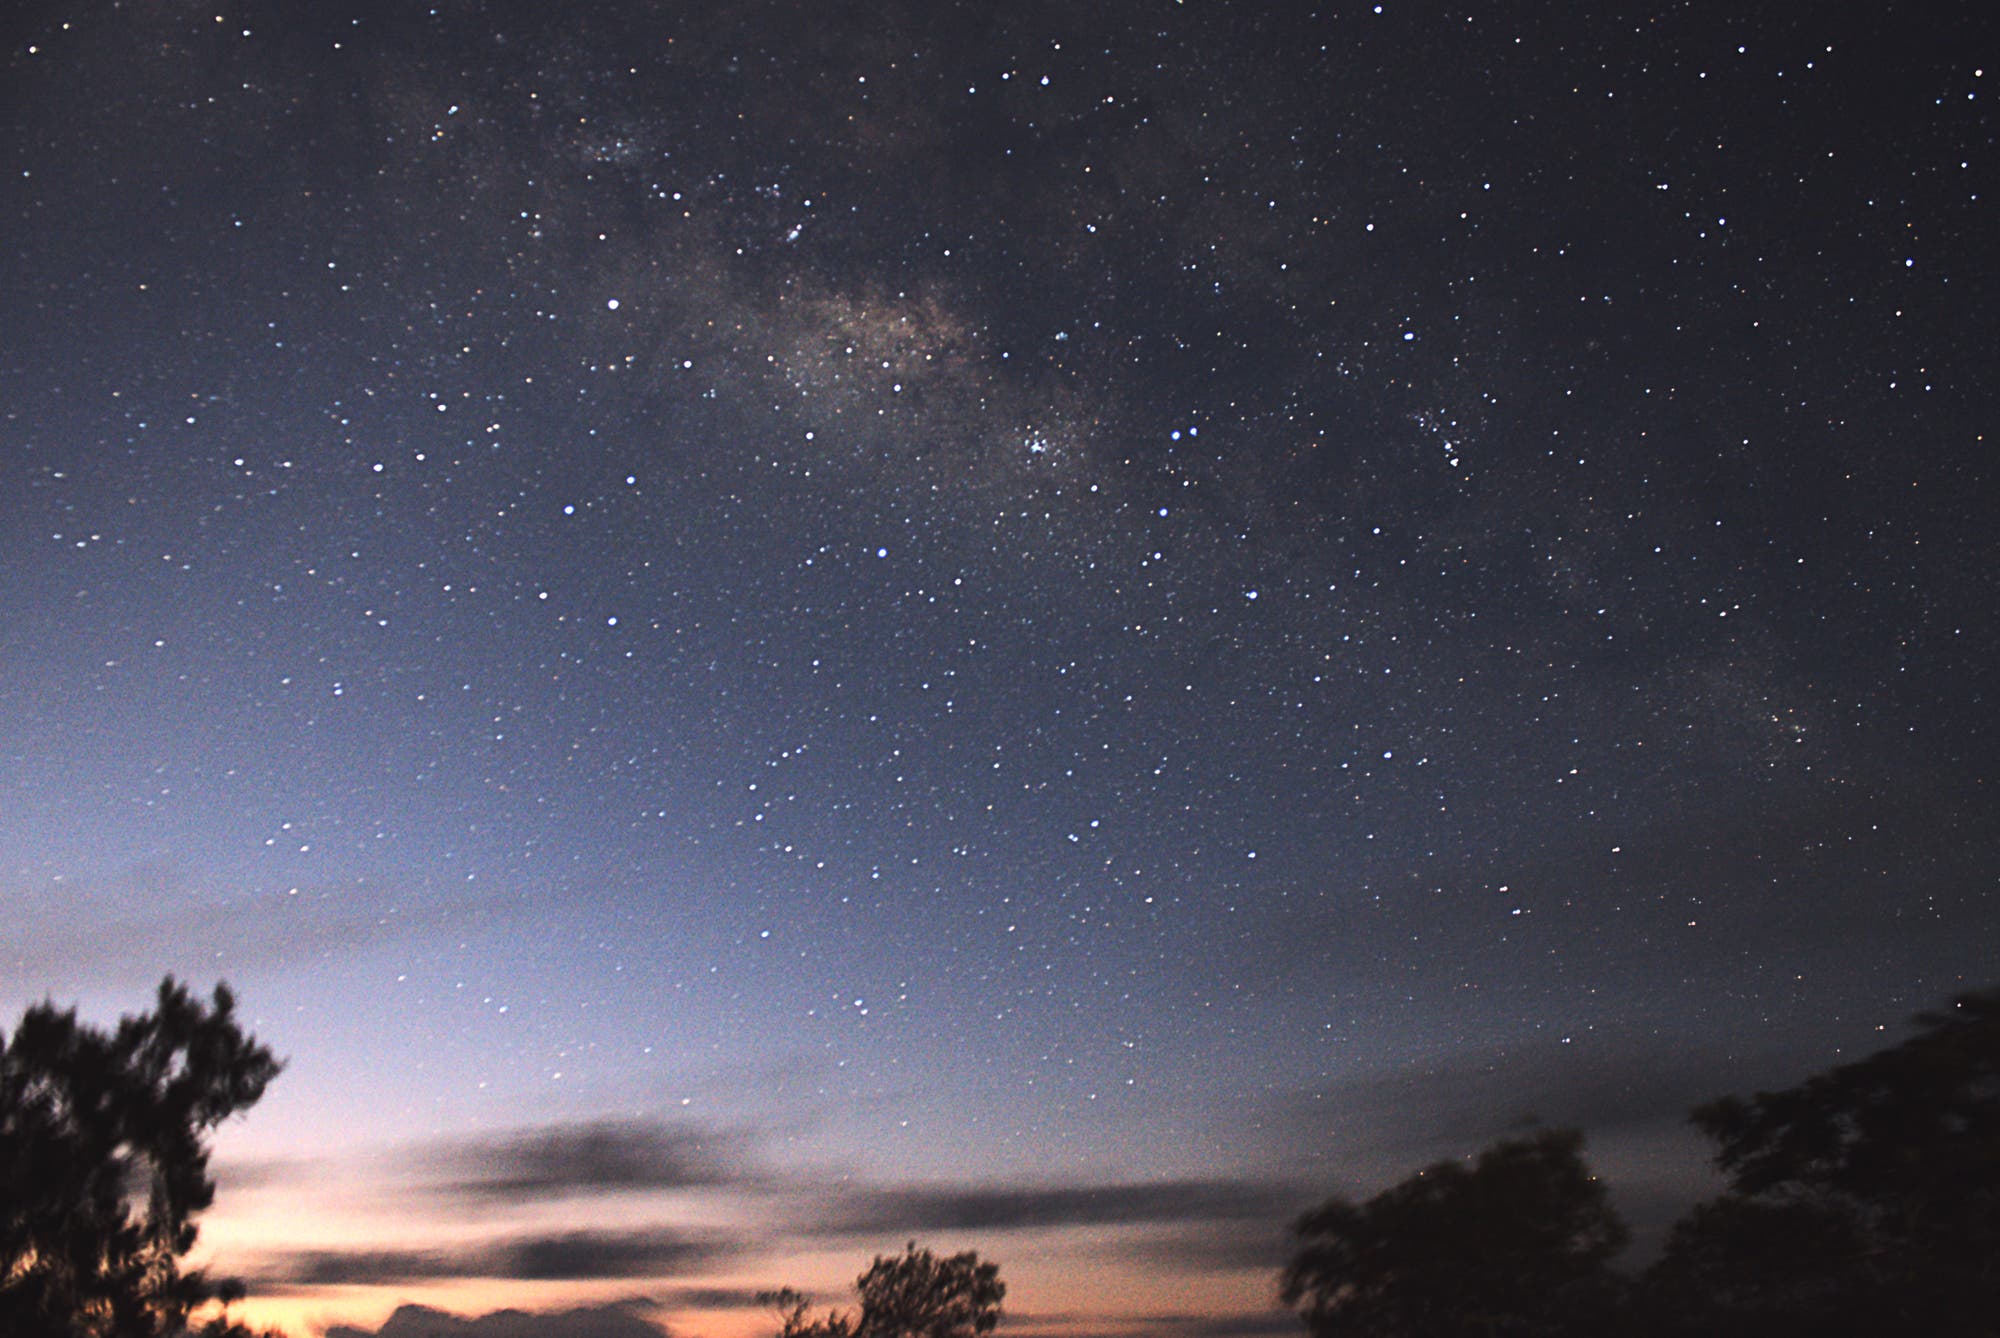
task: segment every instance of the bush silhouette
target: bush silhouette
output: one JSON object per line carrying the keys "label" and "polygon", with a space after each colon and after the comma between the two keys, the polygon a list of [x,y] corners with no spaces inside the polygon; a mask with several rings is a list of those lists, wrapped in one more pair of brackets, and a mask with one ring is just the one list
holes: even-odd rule
{"label": "bush silhouette", "polygon": [[832,1312],[818,1319],[809,1318],[807,1298],[789,1289],[763,1295],[762,1300],[780,1310],[780,1338],[979,1338],[997,1327],[1006,1287],[998,1278],[998,1266],[969,1251],[943,1258],[910,1242],[901,1256],[879,1256],[855,1283],[861,1301],[858,1315]]}

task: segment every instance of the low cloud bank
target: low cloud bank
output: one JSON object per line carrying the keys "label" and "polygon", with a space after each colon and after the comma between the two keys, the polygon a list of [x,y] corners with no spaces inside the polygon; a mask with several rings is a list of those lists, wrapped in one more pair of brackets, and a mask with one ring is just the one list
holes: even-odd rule
{"label": "low cloud bank", "polygon": [[557,1312],[498,1311],[470,1318],[425,1306],[407,1305],[400,1307],[375,1331],[341,1324],[328,1329],[325,1338],[667,1338],[668,1330],[644,1316],[653,1309],[652,1302],[635,1299]]}

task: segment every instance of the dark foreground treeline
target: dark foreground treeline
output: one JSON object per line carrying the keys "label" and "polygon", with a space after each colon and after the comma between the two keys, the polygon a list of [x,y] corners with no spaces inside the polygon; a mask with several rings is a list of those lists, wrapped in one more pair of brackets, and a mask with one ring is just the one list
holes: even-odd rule
{"label": "dark foreground treeline", "polygon": [[2000,1333],[2000,989],[1958,997],[1946,1012],[1922,1015],[1911,1040],[1783,1091],[1719,1100],[1694,1110],[1692,1120],[1712,1141],[1730,1188],[1677,1222],[1657,1263],[1636,1279],[1612,1267],[1629,1234],[1583,1159],[1581,1133],[1566,1129],[1496,1144],[1471,1162],[1441,1162],[1362,1203],[1333,1198],[1295,1223],[1296,1250],[1281,1286],[1315,1338],[1585,1338],[1618,1334],[1683,1338],[1992,1338]]}
{"label": "dark foreground treeline", "polygon": [[[1299,1218],[1279,1290],[1314,1338],[1992,1338],[2000,1335],[2000,988],[1960,997],[1900,1045],[1779,1092],[1719,1100],[1694,1111],[1730,1187],[1675,1224],[1661,1259],[1637,1278],[1614,1268],[1629,1235],[1584,1159],[1581,1133],[1558,1129],[1496,1144],[1470,1161],[1440,1162],[1362,1203],[1335,1197]],[[259,1099],[281,1064],[237,1025],[226,986],[205,1002],[167,979],[154,1008],[104,1033],[47,1004],[30,1009],[0,1045],[0,1338],[254,1338],[225,1314],[241,1287],[181,1267],[216,1188],[208,1172],[208,1132]],[[996,1327],[1005,1290],[996,1267],[971,1252],[943,1259],[911,1244],[901,1257],[880,1258],[857,1282],[858,1309],[815,1316],[798,1293],[772,1293],[781,1338],[978,1338]]]}

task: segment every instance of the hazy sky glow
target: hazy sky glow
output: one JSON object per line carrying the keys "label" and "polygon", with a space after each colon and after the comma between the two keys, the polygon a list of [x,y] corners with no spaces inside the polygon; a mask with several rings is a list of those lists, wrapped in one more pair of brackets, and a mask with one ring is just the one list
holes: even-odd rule
{"label": "hazy sky glow", "polygon": [[1367,1190],[1533,1120],[1580,1124],[1643,1238],[1706,1184],[1687,1105],[1877,1049],[1913,1011],[1995,979],[1993,260],[1990,26],[1900,7],[1755,20],[1735,6],[1114,3],[26,3],[6,8],[0,82],[0,1007],[54,996],[108,1022],[168,973],[231,984],[288,1071],[221,1147],[225,1188],[203,1242],[256,1285],[251,1320],[373,1326],[408,1299],[471,1312],[651,1300],[598,1317],[721,1337],[769,1330],[749,1294],[787,1282],[833,1293],[906,1238],[998,1259],[1022,1335],[1268,1333],[1286,1220],[1325,1192]]}

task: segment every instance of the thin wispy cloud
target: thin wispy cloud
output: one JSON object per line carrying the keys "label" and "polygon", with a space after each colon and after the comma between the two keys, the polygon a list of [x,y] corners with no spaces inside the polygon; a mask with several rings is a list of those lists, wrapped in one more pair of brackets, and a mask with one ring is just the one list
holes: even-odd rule
{"label": "thin wispy cloud", "polygon": [[981,1185],[864,1188],[840,1195],[822,1210],[815,1227],[820,1234],[835,1235],[909,1231],[984,1230],[1008,1231],[1083,1226],[1109,1226],[1209,1220],[1263,1219],[1292,1205],[1295,1194],[1265,1182],[1224,1179],[1015,1188]]}
{"label": "thin wispy cloud", "polygon": [[495,1136],[470,1138],[426,1148],[419,1162],[446,1193],[485,1200],[523,1202],[577,1195],[710,1188],[742,1183],[748,1176],[749,1142],[744,1134],[689,1125],[637,1120],[601,1120],[572,1125],[556,1125]]}
{"label": "thin wispy cloud", "polygon": [[569,1281],[662,1278],[711,1268],[741,1255],[746,1247],[743,1241],[716,1234],[696,1234],[665,1226],[616,1232],[584,1231],[524,1234],[468,1246],[439,1249],[309,1250],[281,1254],[260,1269],[254,1279],[261,1289],[278,1291],[339,1285],[391,1286],[460,1279],[500,1279],[520,1281]]}

